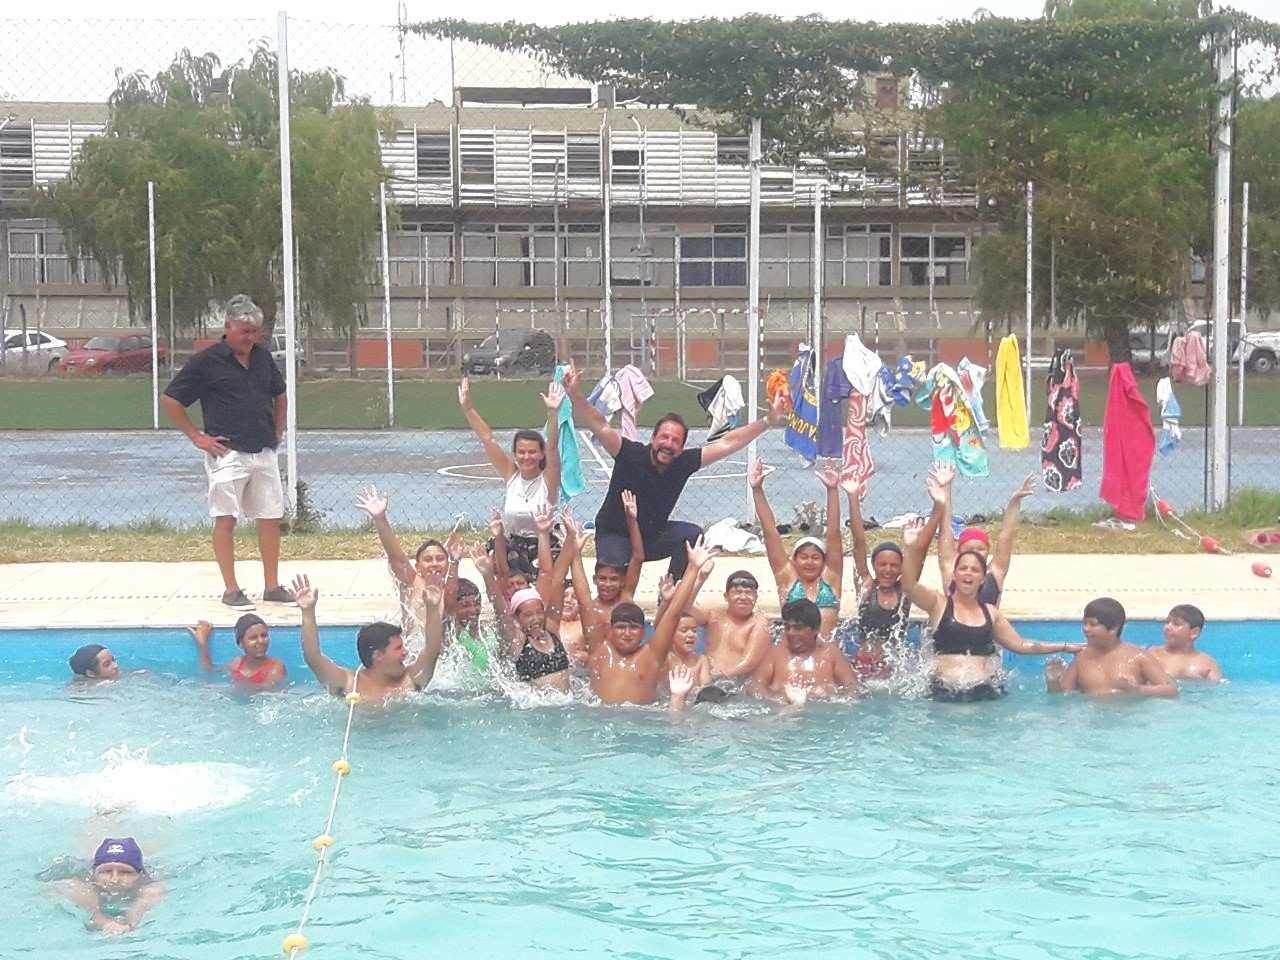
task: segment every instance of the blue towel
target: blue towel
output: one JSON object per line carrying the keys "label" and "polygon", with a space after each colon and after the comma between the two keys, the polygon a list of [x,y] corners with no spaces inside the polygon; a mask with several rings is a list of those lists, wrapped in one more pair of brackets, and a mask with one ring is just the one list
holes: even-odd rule
{"label": "blue towel", "polygon": [[813,354],[806,350],[796,358],[789,376],[789,388],[791,399],[791,410],[787,417],[784,442],[811,465],[817,456],[817,398],[814,390],[813,375]]}
{"label": "blue towel", "polygon": [[[558,411],[557,419],[559,430],[558,450],[561,462],[561,478],[560,489],[562,501],[567,501],[587,490],[587,484],[583,474],[577,434],[572,415],[572,402],[566,394]],[[569,368],[565,365],[558,365],[553,378],[558,383],[562,383],[564,375]]]}

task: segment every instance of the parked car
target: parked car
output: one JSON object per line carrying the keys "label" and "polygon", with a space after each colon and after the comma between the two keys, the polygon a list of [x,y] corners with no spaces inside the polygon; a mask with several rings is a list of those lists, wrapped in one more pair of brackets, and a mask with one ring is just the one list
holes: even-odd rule
{"label": "parked car", "polygon": [[[151,367],[152,342],[149,335],[128,334],[93,337],[81,348],[68,351],[63,358],[60,367],[63,372],[84,374],[123,373],[149,371]],[[167,351],[163,345],[158,345],[158,357],[160,364],[165,362]]]}
{"label": "parked car", "polygon": [[463,357],[463,372],[467,374],[533,374],[548,376],[554,371],[556,360],[556,346],[554,338],[542,329],[521,327],[500,329]]}
{"label": "parked car", "polygon": [[1244,362],[1251,371],[1262,374],[1274,373],[1280,366],[1280,331],[1257,331],[1255,332],[1246,332],[1232,355],[1233,362],[1239,362],[1239,352],[1244,351]]}
{"label": "parked car", "polygon": [[69,348],[66,342],[39,330],[4,329],[3,334],[3,348],[0,352],[0,364],[10,370],[29,369],[34,372],[56,369]]}
{"label": "parked car", "polygon": [[1168,370],[1171,345],[1175,334],[1173,327],[1167,323],[1156,326],[1153,336],[1151,329],[1144,330],[1132,329],[1129,335],[1129,342],[1131,361],[1134,371],[1163,373]]}
{"label": "parked car", "polygon": [[[287,354],[286,345],[286,339],[284,334],[277,334],[272,337],[271,352],[272,356],[277,366],[283,374]],[[295,346],[298,370],[305,368],[306,362],[301,343],[296,341]]]}

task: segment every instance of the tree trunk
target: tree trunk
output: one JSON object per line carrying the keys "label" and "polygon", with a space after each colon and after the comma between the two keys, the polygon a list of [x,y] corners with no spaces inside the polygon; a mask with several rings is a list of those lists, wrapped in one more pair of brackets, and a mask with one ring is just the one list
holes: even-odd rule
{"label": "tree trunk", "polygon": [[1124,362],[1131,362],[1131,356],[1129,340],[1129,327],[1126,317],[1107,317],[1100,320],[1112,365]]}

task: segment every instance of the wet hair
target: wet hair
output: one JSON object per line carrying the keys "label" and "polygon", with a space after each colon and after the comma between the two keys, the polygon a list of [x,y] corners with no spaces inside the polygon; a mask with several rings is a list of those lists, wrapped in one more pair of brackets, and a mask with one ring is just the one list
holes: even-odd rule
{"label": "wet hair", "polygon": [[611,612],[610,623],[614,625],[623,623],[644,626],[646,622],[643,610],[636,604],[632,602],[623,602],[616,605]]}
{"label": "wet hair", "polygon": [[242,644],[245,636],[250,628],[257,625],[267,626],[264,620],[255,614],[247,613],[240,617],[237,621],[234,627],[234,636],[237,644]]}
{"label": "wet hair", "polygon": [[726,578],[725,587],[725,591],[738,587],[744,587],[759,591],[759,586],[758,581],[749,571],[743,570],[739,570],[732,573]]}
{"label": "wet hair", "polygon": [[784,624],[796,624],[818,630],[821,626],[821,611],[815,602],[806,598],[800,598],[786,603],[781,609],[781,619]]}
{"label": "wet hair", "polygon": [[1169,619],[1177,618],[1187,623],[1191,629],[1202,630],[1206,622],[1204,614],[1198,607],[1188,604],[1180,604],[1173,606],[1168,615]]}
{"label": "wet hair", "polygon": [[701,689],[696,696],[694,702],[697,703],[710,703],[715,704],[720,703],[727,699],[730,695],[727,691],[720,687],[713,684],[709,684]]}
{"label": "wet hair", "polygon": [[96,672],[98,666],[97,659],[98,654],[107,648],[98,644],[86,644],[77,649],[69,659],[69,665],[74,674],[81,676],[88,676],[91,671]]}
{"label": "wet hair", "polygon": [[420,545],[415,553],[415,563],[420,561],[422,555],[429,547],[436,547],[442,550],[447,556],[448,552],[444,544],[440,541],[436,539],[427,539]]}
{"label": "wet hair", "polygon": [[597,561],[593,569],[593,574],[603,570],[613,570],[620,576],[625,577],[628,569],[627,565],[607,563]]}
{"label": "wet hair", "polygon": [[966,549],[958,552],[953,563],[953,572],[957,569],[961,560],[966,557],[971,557],[979,562],[984,573],[986,573],[988,566],[988,558],[981,553],[972,549]]}
{"label": "wet hair", "polygon": [[681,427],[683,434],[682,443],[688,440],[688,426],[685,420],[678,414],[674,412],[667,412],[654,424],[653,433],[657,433],[660,428],[666,423],[674,423]]}
{"label": "wet hair", "polygon": [[508,557],[508,569],[510,574],[524,576],[531,581],[536,578],[536,569],[523,557],[517,555]]}
{"label": "wet hair", "polygon": [[545,470],[547,465],[546,452],[546,443],[544,438],[540,432],[536,430],[526,429],[520,429],[515,432],[512,443],[512,452],[514,456],[517,445],[520,441],[525,441],[537,443],[542,454],[539,464],[539,470]]}
{"label": "wet hair", "polygon": [[1126,613],[1123,606],[1115,599],[1108,597],[1101,597],[1090,601],[1084,608],[1083,617],[1087,619],[1094,619],[1110,630],[1114,630],[1117,636],[1121,636],[1126,620]]}
{"label": "wet hair", "polygon": [[360,629],[356,637],[357,652],[360,660],[364,667],[368,668],[372,666],[373,658],[377,652],[385,651],[392,639],[402,634],[402,628],[386,622],[378,621],[368,624]]}
{"label": "wet hair", "polygon": [[873,549],[871,553],[871,560],[873,565],[879,554],[886,552],[896,553],[901,561],[904,555],[900,546],[892,541],[884,541],[877,544]]}
{"label": "wet hair", "polygon": [[456,599],[461,599],[474,596],[477,597],[481,596],[478,586],[471,580],[464,578],[458,578],[457,585]]}

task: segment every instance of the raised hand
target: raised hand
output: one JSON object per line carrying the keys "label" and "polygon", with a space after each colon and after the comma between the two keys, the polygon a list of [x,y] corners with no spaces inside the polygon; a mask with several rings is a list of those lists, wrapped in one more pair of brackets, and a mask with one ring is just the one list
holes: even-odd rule
{"label": "raised hand", "polygon": [[1028,475],[1021,486],[1012,495],[1011,502],[1015,501],[1019,502],[1032,495],[1033,495],[1038,477],[1035,473]]}
{"label": "raised hand", "polygon": [[491,536],[495,538],[499,536],[503,533],[503,521],[501,511],[495,508],[490,511],[488,524]]}
{"label": "raised hand", "polygon": [[914,546],[921,538],[925,522],[924,518],[918,517],[914,517],[903,527],[903,537],[905,544],[909,547]]}
{"label": "raised hand", "polygon": [[834,489],[838,486],[840,479],[840,474],[832,465],[825,465],[817,474],[818,478],[824,487],[829,490]]}
{"label": "raised hand", "polygon": [[789,397],[782,393],[778,393],[769,404],[769,411],[765,417],[770,427],[782,426],[786,421],[791,406]]}
{"label": "raised hand", "polygon": [[664,606],[670,603],[676,591],[676,582],[669,573],[663,575],[659,581],[658,586],[660,605]]}
{"label": "raised hand", "polygon": [[443,610],[444,590],[444,580],[439,572],[420,576],[421,586],[421,593],[425,603],[429,607],[435,607]]}
{"label": "raised hand", "polygon": [[553,510],[548,504],[541,504],[536,507],[533,516],[534,523],[538,533],[550,533],[555,521],[555,515]]}
{"label": "raised hand", "polygon": [[638,507],[636,498],[634,493],[628,490],[622,490],[621,495],[622,503],[626,517],[638,520]]}
{"label": "raised hand", "polygon": [[695,677],[689,667],[683,664],[677,664],[669,671],[668,680],[671,693],[676,696],[683,696],[688,694],[694,685]]}
{"label": "raised hand", "polygon": [[564,542],[564,546],[573,545],[576,547],[581,545],[582,537],[582,533],[579,522],[568,507],[562,510],[561,518],[565,533]]}
{"label": "raised hand", "polygon": [[465,376],[460,379],[457,392],[459,404],[462,409],[468,409],[471,405],[469,393],[469,379]]}
{"label": "raised hand", "polygon": [[570,358],[569,367],[562,378],[563,389],[568,393],[573,393],[577,391],[580,385],[581,377],[581,373],[577,371],[575,362]]}
{"label": "raised hand", "polygon": [[297,606],[304,611],[314,609],[318,601],[318,591],[312,588],[306,575],[299,575],[294,578],[292,588]]}
{"label": "raised hand", "polygon": [[388,506],[389,500],[388,496],[379,492],[376,487],[371,485],[356,498],[355,507],[367,513],[374,521],[385,516]]}
{"label": "raised hand", "polygon": [[478,543],[473,546],[471,553],[471,558],[474,565],[482,578],[487,579],[493,574],[493,561],[485,549],[483,543]]}
{"label": "raised hand", "polygon": [[794,676],[784,685],[784,694],[788,702],[793,705],[803,705],[807,701],[809,694],[809,684]]}
{"label": "raised hand", "polygon": [[551,417],[557,416],[565,396],[564,389],[559,382],[552,381],[549,385],[546,394],[539,394],[548,411],[548,415]]}
{"label": "raised hand", "polygon": [[198,645],[202,646],[207,645],[213,628],[211,623],[206,620],[200,620],[193,626],[187,627],[187,631],[191,635]]}
{"label": "raised hand", "polygon": [[688,561],[689,567],[695,571],[699,569],[714,556],[715,550],[704,545],[703,537],[699,536],[695,543],[687,545]]}
{"label": "raised hand", "polygon": [[934,504],[945,504],[955,475],[955,468],[949,464],[935,462],[931,468],[925,485]]}
{"label": "raised hand", "polygon": [[756,458],[750,465],[748,471],[748,478],[749,486],[753,489],[762,489],[765,477],[765,462],[760,458]]}
{"label": "raised hand", "polygon": [[448,536],[445,541],[444,545],[446,553],[452,563],[456,564],[461,561],[464,554],[464,545],[461,537],[455,528]]}

